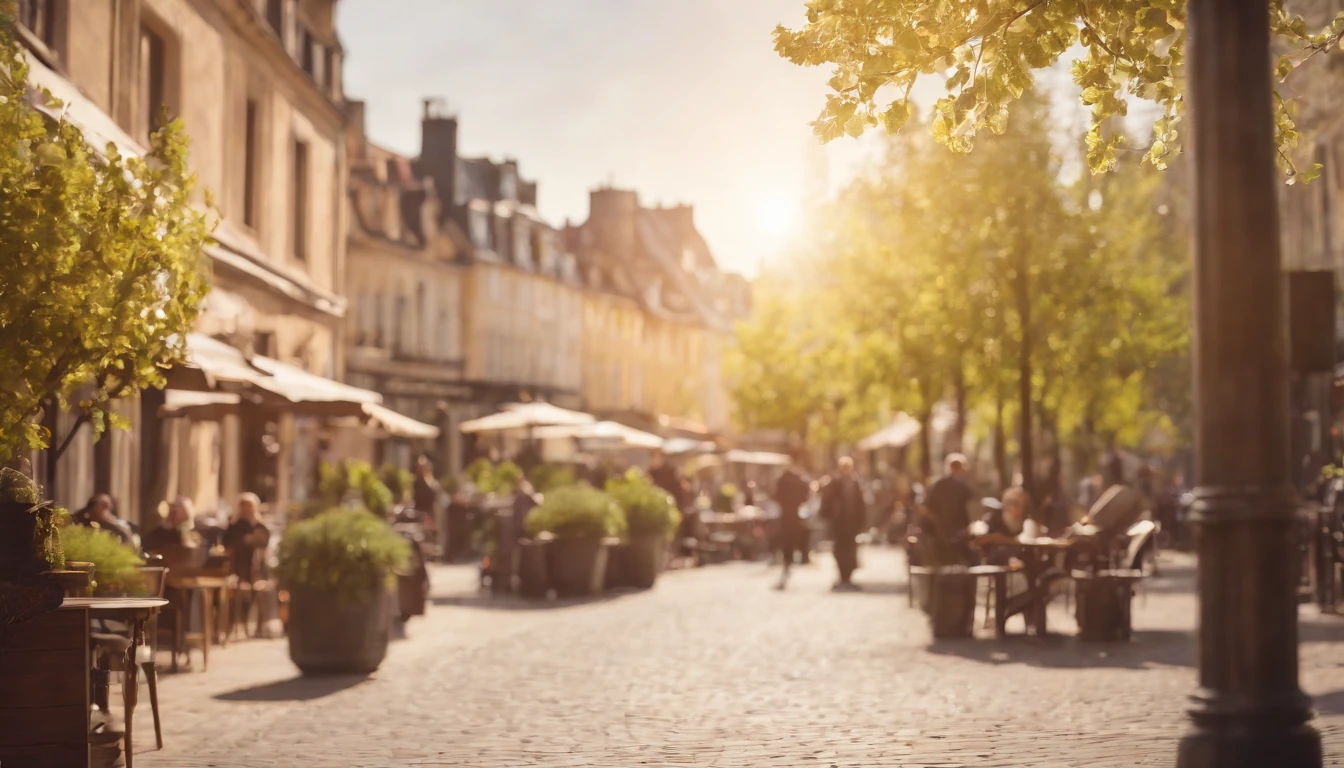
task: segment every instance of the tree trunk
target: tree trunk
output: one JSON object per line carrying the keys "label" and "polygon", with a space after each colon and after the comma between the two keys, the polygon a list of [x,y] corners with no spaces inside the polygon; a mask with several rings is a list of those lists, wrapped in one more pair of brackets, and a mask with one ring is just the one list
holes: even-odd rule
{"label": "tree trunk", "polygon": [[960,357],[953,370],[956,426],[951,438],[951,451],[944,452],[964,452],[965,448],[966,417],[967,407],[967,388],[965,378],[964,362]]}
{"label": "tree trunk", "polygon": [[921,429],[919,433],[920,455],[920,474],[922,482],[927,483],[932,475],[931,434],[932,408],[926,407],[920,412],[919,419]]}
{"label": "tree trunk", "polygon": [[1002,385],[996,384],[995,391],[996,398],[995,405],[995,417],[993,437],[994,447],[994,461],[1001,492],[1011,484],[1011,478],[1009,474],[1006,449],[1006,433],[1004,427],[1004,418],[1005,400]]}
{"label": "tree trunk", "polygon": [[1019,453],[1023,487],[1029,498],[1036,502],[1034,470],[1032,402],[1032,363],[1031,359],[1032,335],[1028,257],[1026,248],[1019,244],[1014,289],[1021,334],[1018,377],[1019,414]]}

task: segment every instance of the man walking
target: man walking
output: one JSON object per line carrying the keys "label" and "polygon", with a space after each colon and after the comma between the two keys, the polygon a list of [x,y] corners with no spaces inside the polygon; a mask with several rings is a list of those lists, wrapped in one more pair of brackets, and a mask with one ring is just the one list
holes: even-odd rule
{"label": "man walking", "polygon": [[807,531],[800,515],[800,507],[806,503],[811,494],[810,482],[794,460],[777,481],[774,496],[780,510],[777,544],[783,558],[783,569],[778,588],[783,589],[786,585],[796,553],[805,558],[808,547],[807,540]]}
{"label": "man walking", "polygon": [[973,492],[965,478],[967,471],[967,461],[965,456],[959,453],[952,453],[945,458],[945,474],[935,482],[929,490],[927,505],[935,524],[935,542],[930,542],[939,548],[941,557],[950,561],[942,564],[968,564],[972,558],[968,538],[973,509],[976,503]]}
{"label": "man walking", "polygon": [[822,491],[821,516],[830,523],[833,541],[833,551],[839,574],[839,581],[832,587],[836,591],[854,591],[859,588],[851,582],[852,573],[858,566],[857,547],[857,536],[866,523],[867,515],[866,504],[852,458],[846,456],[839,459],[836,473]]}

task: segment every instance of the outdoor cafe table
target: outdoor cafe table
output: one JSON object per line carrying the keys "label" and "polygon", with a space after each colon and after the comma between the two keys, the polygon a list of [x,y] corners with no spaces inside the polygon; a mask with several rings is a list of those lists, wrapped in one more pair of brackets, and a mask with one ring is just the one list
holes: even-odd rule
{"label": "outdoor cafe table", "polygon": [[1029,628],[1033,628],[1039,637],[1047,633],[1047,607],[1051,582],[1062,573],[1067,573],[1065,561],[1068,555],[1076,550],[1085,540],[1080,538],[1060,539],[1043,537],[1025,539],[997,534],[984,534],[973,539],[975,546],[983,550],[991,547],[1005,550],[1022,562],[1022,573],[1028,584],[1026,591],[1009,598],[1005,606],[996,606],[996,622],[1000,631],[1008,617],[1022,612]]}
{"label": "outdoor cafe table", "polygon": [[[213,573],[199,569],[184,569],[185,573],[174,574],[170,569],[167,581],[167,587],[189,596],[195,594],[201,595],[202,613],[201,635],[202,651],[202,670],[208,669],[209,648],[212,642],[218,642],[222,647],[227,641],[230,625],[222,631],[219,625],[221,621],[229,622],[230,616],[229,594],[231,586],[230,579],[221,573]],[[172,664],[172,672],[178,672],[177,652],[175,647]],[[190,623],[190,613],[178,617],[180,621]],[[189,610],[191,602],[188,596],[184,606]],[[217,604],[220,611],[217,619],[215,610]]]}
{"label": "outdoor cafe table", "polygon": [[138,666],[136,662],[138,650],[145,642],[145,623],[167,605],[167,600],[160,598],[130,598],[66,597],[59,608],[63,611],[84,611],[89,621],[96,619],[125,622],[128,626],[130,642],[125,653],[123,691],[124,709],[124,760],[126,768],[133,768],[132,725],[133,711],[138,699]]}

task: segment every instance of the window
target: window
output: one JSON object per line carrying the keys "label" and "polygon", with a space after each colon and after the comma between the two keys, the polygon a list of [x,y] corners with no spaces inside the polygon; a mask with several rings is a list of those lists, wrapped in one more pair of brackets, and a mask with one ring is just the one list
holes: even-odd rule
{"label": "window", "polygon": [[297,259],[307,259],[308,199],[309,188],[308,177],[308,144],[300,140],[295,140],[293,147],[293,193],[292,210],[293,232],[293,254]]}
{"label": "window", "polygon": [[152,29],[142,26],[140,36],[140,63],[142,118],[146,137],[161,128],[165,120],[167,107],[167,53],[165,39]]}
{"label": "window", "polygon": [[17,4],[17,20],[50,49],[55,49],[56,28],[57,0],[19,0]]}
{"label": "window", "polygon": [[253,98],[246,101],[244,138],[245,144],[243,178],[243,221],[249,227],[257,229],[257,219],[256,182],[258,159],[257,154],[259,134],[258,125],[258,104]]}
{"label": "window", "polygon": [[393,320],[391,331],[392,339],[392,349],[394,353],[399,355],[407,352],[409,346],[407,337],[409,336],[406,319],[407,299],[403,296],[398,296],[395,301]]}
{"label": "window", "polygon": [[284,35],[283,31],[284,25],[284,0],[267,0],[266,7],[266,15],[268,23],[274,33],[280,38],[283,44]]}
{"label": "window", "polygon": [[485,250],[490,250],[490,224],[488,212],[474,209],[470,213],[470,234],[473,245],[477,248]]}

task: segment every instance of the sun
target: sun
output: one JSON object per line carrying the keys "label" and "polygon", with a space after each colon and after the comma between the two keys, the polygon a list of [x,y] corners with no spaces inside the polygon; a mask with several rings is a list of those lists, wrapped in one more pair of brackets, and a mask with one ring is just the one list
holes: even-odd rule
{"label": "sun", "polygon": [[801,212],[797,202],[787,197],[777,195],[762,200],[757,206],[757,223],[761,232],[768,237],[775,239],[782,239],[792,234],[798,229]]}

